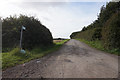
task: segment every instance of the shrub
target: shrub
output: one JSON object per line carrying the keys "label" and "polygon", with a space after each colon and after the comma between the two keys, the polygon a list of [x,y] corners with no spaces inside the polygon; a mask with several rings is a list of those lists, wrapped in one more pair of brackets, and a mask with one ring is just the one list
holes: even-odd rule
{"label": "shrub", "polygon": [[102,33],[102,38],[104,45],[104,47],[108,49],[115,48],[119,48],[120,50],[120,12],[113,14],[113,16],[108,20],[103,28]]}
{"label": "shrub", "polygon": [[101,28],[92,28],[84,31],[78,32],[76,32],[72,33],[71,38],[79,38],[91,41],[94,40],[100,40],[102,35],[101,34]]}
{"label": "shrub", "polygon": [[100,40],[102,36],[101,34],[102,28],[94,28],[94,34],[93,32],[92,40]]}
{"label": "shrub", "polygon": [[5,48],[13,48],[19,45],[20,36],[20,32],[22,25],[26,27],[26,29],[27,30],[23,31],[23,37],[22,44],[23,48],[28,48],[30,49],[37,46],[45,45],[49,45],[53,43],[53,40],[52,35],[48,28],[47,28],[43,25],[41,23],[38,19],[36,19],[33,17],[29,17],[24,15],[20,15],[18,18],[14,16],[15,17],[11,17],[3,19],[2,24],[2,42],[3,40],[2,45],[3,43],[2,47],[4,51]]}

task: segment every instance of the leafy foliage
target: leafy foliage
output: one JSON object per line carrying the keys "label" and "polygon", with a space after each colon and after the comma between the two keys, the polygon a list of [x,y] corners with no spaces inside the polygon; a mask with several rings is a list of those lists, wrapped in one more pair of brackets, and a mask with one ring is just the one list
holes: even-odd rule
{"label": "leafy foliage", "polygon": [[73,32],[70,36],[70,38],[72,38],[76,36],[79,32]]}
{"label": "leafy foliage", "polygon": [[113,48],[113,49],[115,48],[120,49],[120,1],[118,2],[110,2],[106,4],[108,5],[104,6],[104,4],[101,8],[100,12],[98,16],[98,19],[96,20],[92,23],[86,27],[83,27],[83,29],[81,31],[72,33],[70,36],[72,38],[77,38],[84,39],[90,41],[101,40],[103,42],[104,48],[109,49]]}
{"label": "leafy foliage", "polygon": [[109,49],[110,47],[110,49],[115,48],[119,48],[120,50],[120,12],[117,13],[115,13],[109,20],[108,19],[104,26],[102,31],[102,35],[103,37],[102,36],[103,42],[105,47]]}
{"label": "leafy foliage", "polygon": [[19,45],[20,35],[20,33],[22,25],[26,27],[26,29],[27,30],[23,31],[23,39],[22,41],[23,45],[22,43],[23,48],[28,48],[30,49],[37,46],[45,45],[49,45],[53,43],[52,39],[53,41],[52,35],[48,28],[47,28],[43,25],[41,23],[38,19],[33,18],[35,17],[30,17],[23,15],[18,16],[20,17],[13,16],[13,17],[11,16],[4,19],[3,18],[2,25],[2,42],[3,40],[2,44],[3,44],[2,46],[3,50],[7,48],[13,48]]}
{"label": "leafy foliage", "polygon": [[73,33],[71,36],[71,38],[78,38],[85,39],[90,41],[100,39],[101,38],[100,31],[101,33],[101,28],[95,28],[93,29],[89,29],[84,31],[78,32]]}

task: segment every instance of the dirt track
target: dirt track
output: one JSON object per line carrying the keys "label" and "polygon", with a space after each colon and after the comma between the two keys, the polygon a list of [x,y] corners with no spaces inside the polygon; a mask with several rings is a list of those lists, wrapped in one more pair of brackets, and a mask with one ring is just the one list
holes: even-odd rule
{"label": "dirt track", "polygon": [[42,78],[40,77],[47,78],[117,78],[118,76],[118,56],[102,52],[92,48],[83,43],[73,39],[71,39],[71,40],[64,44],[59,50],[44,57],[40,59],[33,60],[27,63],[24,64],[26,65],[19,65],[15,67],[7,69],[6,71],[3,71],[3,78],[23,78],[27,77],[32,78]]}

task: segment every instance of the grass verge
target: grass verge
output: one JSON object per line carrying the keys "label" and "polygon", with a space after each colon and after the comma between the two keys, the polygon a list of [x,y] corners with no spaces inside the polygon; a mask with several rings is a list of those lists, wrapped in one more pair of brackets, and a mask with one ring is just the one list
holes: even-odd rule
{"label": "grass verge", "polygon": [[39,47],[35,48],[31,50],[26,50],[26,51],[25,55],[24,53],[20,53],[20,49],[19,48],[15,48],[11,51],[10,52],[2,53],[2,69],[4,70],[10,67],[12,67],[18,64],[22,64],[31,60],[35,59],[40,58],[48,54],[58,50],[64,43],[68,41],[69,40],[64,40],[60,42],[55,42],[54,45],[45,47],[41,47],[43,48]]}
{"label": "grass verge", "polygon": [[87,44],[90,46],[102,51],[108,52],[109,53],[118,55],[120,52],[120,50],[118,49],[110,49],[112,50],[108,49],[110,50],[104,48],[104,46],[103,46],[101,41],[99,40],[93,41],[89,41],[82,39],[75,39],[78,40]]}

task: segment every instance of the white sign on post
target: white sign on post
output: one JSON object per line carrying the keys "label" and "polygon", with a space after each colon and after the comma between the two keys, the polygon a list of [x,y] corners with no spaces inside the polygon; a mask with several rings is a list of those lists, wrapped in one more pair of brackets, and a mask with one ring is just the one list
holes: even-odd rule
{"label": "white sign on post", "polygon": [[25,50],[22,49],[22,40],[23,30],[27,29],[23,26],[22,25],[21,31],[20,42],[20,50],[21,48],[20,52],[22,53],[26,53]]}

